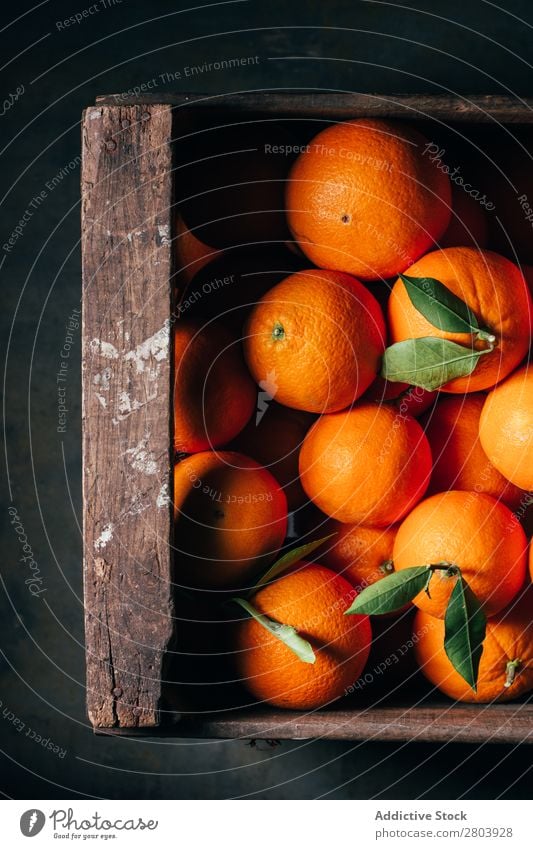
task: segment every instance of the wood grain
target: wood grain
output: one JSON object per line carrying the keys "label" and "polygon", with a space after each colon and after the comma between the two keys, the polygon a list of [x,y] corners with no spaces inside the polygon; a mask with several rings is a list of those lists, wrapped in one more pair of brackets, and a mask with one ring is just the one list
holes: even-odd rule
{"label": "wood grain", "polygon": [[164,659],[173,637],[170,543],[171,539],[170,477],[171,367],[169,325],[171,306],[171,108],[157,106],[91,107],[83,117],[82,216],[83,307],[83,466],[84,577],[87,653],[87,699],[89,718],[95,727],[127,727],[156,726],[160,720]]}
{"label": "wood grain", "polygon": [[467,95],[461,96],[406,94],[389,95],[369,93],[283,91],[278,90],[225,95],[161,93],[139,97],[129,97],[125,94],[100,95],[96,100],[97,104],[166,103],[179,107],[190,106],[204,110],[214,110],[221,109],[242,112],[258,112],[274,114],[280,117],[299,117],[343,119],[364,116],[415,120],[436,119],[446,122],[472,122],[533,123],[533,97],[518,98],[498,95]]}
{"label": "wood grain", "polygon": [[308,714],[272,709],[257,709],[227,711],[223,713],[181,717],[181,721],[172,729],[159,729],[158,735],[197,738],[285,739],[302,740],[316,738],[341,740],[433,742],[490,743],[533,743],[533,705],[524,703],[492,705],[456,705],[449,703],[416,706],[355,708],[319,711]]}

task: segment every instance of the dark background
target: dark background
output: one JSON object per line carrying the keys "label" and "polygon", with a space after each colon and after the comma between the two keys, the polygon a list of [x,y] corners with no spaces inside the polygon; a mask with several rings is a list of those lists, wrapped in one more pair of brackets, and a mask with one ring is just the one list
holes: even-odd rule
{"label": "dark background", "polygon": [[[56,377],[69,314],[80,306],[79,187],[80,115],[98,94],[124,91],[158,75],[231,57],[258,55],[259,63],[237,69],[206,73],[156,89],[215,93],[270,88],[314,88],[351,91],[533,94],[533,6],[530,0],[506,1],[504,9],[483,0],[397,3],[354,0],[241,0],[203,5],[179,0],[106,0],[93,15],[62,30],[55,23],[94,4],[87,0],[65,3],[49,1],[2,5],[1,99],[23,86],[24,92],[0,118],[1,148],[2,245],[37,194],[47,192],[10,254],[0,250],[2,303],[0,314],[7,361],[5,376],[6,440],[10,490],[6,478],[1,592],[3,637],[0,658],[0,728],[3,794],[17,798],[223,798],[244,796],[254,798],[453,798],[530,797],[530,747],[362,743],[286,742],[277,750],[254,750],[241,741],[196,741],[95,738],[85,716],[80,527],[81,499],[79,330],[75,334],[68,370],[68,412],[66,434],[57,434]],[[25,585],[20,545],[9,522],[8,506],[15,506],[41,573],[43,594],[33,598]],[[28,729],[63,750],[56,755],[31,738]],[[63,170],[67,173],[51,192],[45,185]]]}

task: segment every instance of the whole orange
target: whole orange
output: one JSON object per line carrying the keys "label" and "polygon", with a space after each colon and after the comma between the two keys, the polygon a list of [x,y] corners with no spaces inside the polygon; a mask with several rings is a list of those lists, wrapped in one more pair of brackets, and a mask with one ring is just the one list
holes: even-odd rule
{"label": "whole orange", "polygon": [[449,226],[436,246],[441,248],[454,247],[461,247],[486,248],[488,241],[488,226],[486,216],[479,202],[469,195],[464,189],[453,184],[452,189],[452,214]]}
{"label": "whole orange", "polygon": [[176,571],[176,582],[183,587],[219,590],[242,586],[263,569],[273,560],[283,543],[287,528],[287,508],[285,495],[272,475],[255,461],[235,452],[201,452],[176,463],[174,471],[174,496]]}
{"label": "whole orange", "polygon": [[310,270],[293,274],[272,288],[252,310],[245,328],[244,350],[249,369],[257,382],[274,395],[277,401],[287,406],[319,413],[343,409],[361,396],[376,376],[384,348],[385,330],[382,312],[376,300],[360,282],[349,275],[333,271]]}
{"label": "whole orange", "polygon": [[455,670],[447,656],[444,647],[445,624],[443,620],[434,618],[424,611],[418,611],[414,621],[415,631],[420,635],[415,647],[416,658],[423,673],[434,685],[451,698],[461,701],[479,703],[495,701],[501,702],[515,699],[533,689],[533,591],[531,587],[496,617],[488,620],[486,633],[479,668],[476,693]]}
{"label": "whole orange", "polygon": [[259,403],[259,409],[232,444],[231,448],[251,457],[260,463],[272,473],[283,489],[286,496],[289,510],[294,510],[303,505],[307,499],[300,482],[298,466],[299,453],[302,442],[315,417],[311,414],[279,405],[272,401],[266,396]]}
{"label": "whole orange", "polygon": [[252,618],[242,621],[237,625],[234,645],[237,673],[247,688],[256,699],[279,707],[304,710],[312,710],[328,704],[342,696],[359,677],[367,661],[371,640],[371,628],[368,616],[345,616],[344,612],[350,605],[356,594],[351,585],[343,578],[321,565],[301,562],[294,571],[259,590],[251,601],[260,612],[277,622],[294,627],[302,637],[310,642],[317,658],[313,664],[303,662],[284,644],[268,632]]}
{"label": "whole orange", "polygon": [[400,520],[423,496],[429,481],[431,470],[431,453],[429,444],[419,423],[409,415],[404,415],[391,406],[371,403],[361,403],[350,410],[322,416],[311,428],[303,442],[299,463],[301,482],[308,496],[324,513],[341,522],[380,526],[388,526]]}
{"label": "whole orange", "polygon": [[242,357],[240,345],[222,326],[212,323],[202,327],[199,323],[180,320],[176,324],[174,332],[174,356],[175,368],[174,391],[174,449],[182,453],[190,453],[220,446],[234,438],[249,420],[255,407],[257,396],[256,388],[245,367]]}
{"label": "whole orange", "polygon": [[[434,495],[418,504],[400,526],[394,543],[393,560],[396,571],[420,565],[450,564],[459,567],[462,575],[484,609],[487,616],[493,616],[510,603],[523,584],[526,572],[527,541],[524,531],[507,506],[484,493],[457,491],[450,491]],[[457,578],[442,568],[433,572],[428,589],[419,593],[413,601],[421,609],[438,618],[444,617],[448,601]]]}
{"label": "whole orange", "polygon": [[350,582],[358,592],[393,572],[392,556],[397,527],[381,528],[356,524],[344,524],[333,520],[328,523],[327,533],[335,535],[324,544],[324,550],[320,556],[321,563],[340,574]]}
{"label": "whole orange", "polygon": [[[465,247],[456,247],[434,251],[426,255],[405,272],[406,276],[417,278],[435,278],[460,298],[473,310],[481,327],[490,330],[496,337],[494,351],[480,357],[473,372],[469,375],[453,379],[440,388],[445,392],[462,393],[490,388],[507,376],[523,359],[529,349],[532,306],[531,297],[523,276],[518,267],[505,258],[493,252]],[[394,285],[388,303],[389,325],[391,341],[395,343],[411,338],[432,337],[444,338],[467,347],[472,347],[473,338],[470,334],[442,331],[431,324],[412,304],[403,281],[399,279]],[[482,349],[487,347],[486,343],[476,341],[474,347]]]}
{"label": "whole orange", "polygon": [[289,226],[302,251],[318,266],[349,272],[366,281],[390,277],[401,272],[432,246],[443,234],[450,220],[451,195],[449,177],[423,153],[429,142],[418,132],[397,122],[363,118],[331,126],[319,133],[299,156],[290,172],[286,192],[286,206]]}
{"label": "whole orange", "polygon": [[481,414],[479,430],[480,441],[486,454],[498,471],[514,484],[525,490],[533,490],[533,369],[525,366],[514,373],[488,395]]}
{"label": "whole orange", "polygon": [[429,490],[433,493],[451,489],[470,491],[485,492],[497,499],[502,500],[512,509],[518,507],[524,495],[523,491],[509,482],[492,464],[483,449],[479,437],[479,425],[481,413],[487,396],[482,393],[472,393],[463,397],[451,396],[441,396],[431,414],[425,428],[425,432],[431,447],[433,459],[433,469]]}

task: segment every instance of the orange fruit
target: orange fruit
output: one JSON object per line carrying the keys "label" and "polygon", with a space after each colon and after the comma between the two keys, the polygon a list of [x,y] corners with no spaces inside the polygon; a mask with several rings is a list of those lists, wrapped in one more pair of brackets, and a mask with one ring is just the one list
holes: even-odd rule
{"label": "orange fruit", "polygon": [[188,230],[181,215],[177,213],[176,220],[175,255],[177,270],[177,282],[180,287],[188,285],[197,273],[207,264],[223,253],[219,250],[211,247],[201,241],[192,231]]}
{"label": "orange fruit", "polygon": [[190,453],[220,446],[234,438],[249,420],[255,407],[257,395],[256,388],[247,371],[243,362],[239,343],[221,326],[211,323],[202,328],[199,323],[180,320],[176,324],[174,332],[174,359],[175,365],[174,398],[174,449],[182,453]]}
{"label": "orange fruit", "polygon": [[316,418],[312,414],[282,406],[270,401],[267,392],[265,398],[259,400],[258,411],[232,444],[233,449],[251,457],[269,470],[274,476],[285,492],[289,510],[294,510],[303,505],[307,500],[299,479],[298,461],[301,444],[309,428]]}
{"label": "orange fruit", "polygon": [[[474,311],[481,327],[489,329],[496,337],[494,351],[479,358],[474,371],[468,376],[455,378],[442,387],[443,392],[464,393],[490,388],[505,377],[521,362],[529,349],[532,306],[531,297],[522,274],[514,263],[493,252],[464,247],[457,247],[434,251],[426,255],[405,272],[406,276],[436,278],[461,299]],[[393,287],[388,304],[390,333],[392,342],[429,336],[443,338],[471,348],[473,336],[463,333],[452,333],[438,329],[425,319],[412,304],[403,282],[399,278]],[[475,348],[486,348],[486,342],[475,342]]]}
{"label": "orange fruit", "polygon": [[177,463],[174,470],[174,490],[176,570],[176,583],[185,587],[217,590],[241,586],[272,561],[283,543],[287,528],[287,509],[285,495],[272,475],[252,459],[234,452],[225,451],[217,453],[208,451],[195,454]]}
{"label": "orange fruit", "polygon": [[320,267],[348,272],[364,280],[373,280],[397,275],[410,265],[441,237],[450,221],[451,192],[449,178],[423,153],[427,142],[420,133],[397,122],[363,118],[331,126],[319,133],[299,156],[290,172],[286,192],[286,206],[289,226],[301,249],[312,262]]}
{"label": "orange fruit", "polygon": [[342,696],[361,674],[368,657],[371,640],[371,628],[368,616],[343,615],[357,593],[344,578],[321,565],[298,563],[297,569],[259,590],[252,599],[252,603],[261,613],[278,622],[292,626],[312,645],[316,658],[313,664],[302,662],[290,649],[250,617],[237,625],[234,646],[237,671],[244,684],[256,699],[284,708],[311,710],[326,705]]}
{"label": "orange fruit", "polygon": [[495,701],[501,702],[515,699],[533,689],[533,591],[531,587],[496,617],[488,620],[479,669],[476,693],[454,669],[444,650],[445,621],[433,617],[423,611],[418,611],[414,620],[415,629],[420,635],[415,647],[416,658],[422,671],[431,683],[451,698],[461,701],[479,703]]}
{"label": "orange fruit", "polygon": [[[434,495],[418,504],[400,526],[394,543],[393,558],[395,571],[421,565],[445,563],[456,564],[488,616],[493,616],[509,604],[520,589],[525,579],[527,539],[523,530],[507,506],[484,493],[457,491],[451,491]],[[457,579],[443,570],[436,570],[429,581],[429,594],[423,591],[414,598],[414,604],[431,615],[443,618],[452,589]]]}
{"label": "orange fruit", "polygon": [[261,384],[266,381],[271,385],[277,401],[287,406],[314,412],[329,412],[347,407],[363,394],[377,374],[384,347],[385,330],[382,312],[376,300],[360,282],[346,274],[333,271],[310,270],[293,274],[272,288],[253,309],[246,324],[244,346],[248,366],[256,381]]}
{"label": "orange fruit", "polygon": [[516,508],[520,503],[524,495],[523,491],[509,482],[492,464],[483,450],[479,437],[479,425],[481,413],[487,396],[482,393],[473,393],[463,397],[450,396],[442,397],[437,403],[428,420],[425,431],[431,447],[433,459],[433,469],[429,490],[433,493],[451,489],[468,491],[485,492],[497,499],[502,500],[511,508]]}
{"label": "orange fruit", "polygon": [[481,249],[486,248],[488,241],[488,226],[486,217],[480,204],[463,189],[453,184],[452,189],[452,213],[449,226],[439,241],[437,247],[443,248],[454,247],[471,247]]}
{"label": "orange fruit", "polygon": [[302,485],[310,499],[325,513],[341,522],[380,526],[388,526],[402,519],[424,494],[429,481],[431,470],[431,453],[429,444],[419,423],[409,415],[402,415],[391,406],[368,403],[361,403],[350,410],[322,416],[311,428],[303,442],[299,464]]}
{"label": "orange fruit", "polygon": [[322,564],[345,577],[359,593],[366,587],[381,579],[393,571],[392,560],[393,545],[398,526],[383,528],[354,524],[348,524],[332,521],[327,526],[327,534],[335,535],[324,544],[324,550],[320,557]]}
{"label": "orange fruit", "polygon": [[514,484],[525,490],[533,490],[533,370],[525,366],[514,373],[488,395],[481,414],[479,432],[480,440],[485,452],[498,471]]}

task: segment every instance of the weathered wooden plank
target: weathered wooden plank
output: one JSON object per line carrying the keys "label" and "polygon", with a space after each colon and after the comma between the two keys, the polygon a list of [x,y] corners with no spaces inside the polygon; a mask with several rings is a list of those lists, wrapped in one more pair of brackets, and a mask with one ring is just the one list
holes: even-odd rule
{"label": "weathered wooden plank", "polygon": [[273,113],[280,117],[298,117],[343,119],[359,116],[367,116],[416,120],[433,119],[458,122],[478,122],[533,123],[533,97],[515,97],[495,95],[450,96],[446,95],[402,94],[391,95],[370,93],[281,91],[277,90],[223,95],[164,93],[150,95],[130,96],[125,93],[98,96],[96,100],[97,105],[114,105],[164,103],[182,107],[192,105],[196,108],[215,110],[221,108],[243,112]]}
{"label": "weathered wooden plank", "polygon": [[82,222],[83,290],[83,463],[84,576],[87,654],[87,701],[90,720],[97,727],[156,726],[159,722],[163,661],[172,639],[173,621],[170,548],[171,516],[168,493],[170,480],[171,369],[169,323],[171,308],[171,107],[152,105],[148,106],[99,106],[86,110],[83,121]]}
{"label": "weathered wooden plank", "polygon": [[176,726],[158,731],[158,735],[197,738],[270,739],[290,739],[299,740],[317,738],[336,740],[357,740],[399,742],[407,741],[415,742],[508,743],[533,743],[533,705],[524,703],[493,705],[441,704],[394,707],[349,708],[305,713],[277,710],[239,710],[207,715],[184,716]]}

